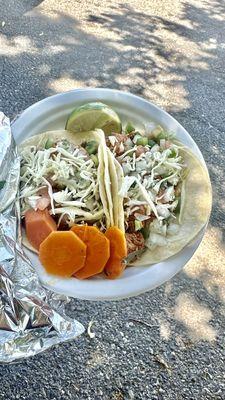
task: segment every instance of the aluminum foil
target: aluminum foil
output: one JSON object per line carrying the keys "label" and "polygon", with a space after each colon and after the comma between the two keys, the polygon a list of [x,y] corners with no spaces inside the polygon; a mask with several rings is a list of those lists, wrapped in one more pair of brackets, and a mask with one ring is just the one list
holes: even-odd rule
{"label": "aluminum foil", "polygon": [[0,362],[9,362],[34,355],[43,351],[56,344],[73,339],[84,332],[84,327],[77,321],[66,316],[64,308],[69,299],[51,292],[42,287],[39,281],[34,268],[24,253],[20,243],[20,216],[18,196],[18,192],[20,169],[20,161],[10,127],[10,120],[0,111]]}

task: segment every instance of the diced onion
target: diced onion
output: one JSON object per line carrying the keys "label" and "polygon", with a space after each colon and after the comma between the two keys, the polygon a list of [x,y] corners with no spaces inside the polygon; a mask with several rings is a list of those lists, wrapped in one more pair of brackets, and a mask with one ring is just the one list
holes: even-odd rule
{"label": "diced onion", "polygon": [[170,235],[175,235],[179,232],[180,226],[178,224],[170,223],[168,226],[167,230],[167,234]]}
{"label": "diced onion", "polygon": [[147,240],[146,245],[151,248],[152,245],[159,246],[166,246],[167,244],[167,239],[161,235],[153,232],[150,232],[149,238]]}
{"label": "diced onion", "polygon": [[110,136],[112,135],[108,136],[108,138],[112,146],[114,147],[115,145],[118,141],[116,137],[114,136]]}
{"label": "diced onion", "polygon": [[142,222],[149,219],[149,215],[145,215],[138,213],[134,213],[134,215],[137,220]]}
{"label": "diced onion", "polygon": [[169,212],[167,204],[160,204],[156,205],[156,207],[158,215],[162,217],[163,218],[168,218],[170,215],[170,210]]}

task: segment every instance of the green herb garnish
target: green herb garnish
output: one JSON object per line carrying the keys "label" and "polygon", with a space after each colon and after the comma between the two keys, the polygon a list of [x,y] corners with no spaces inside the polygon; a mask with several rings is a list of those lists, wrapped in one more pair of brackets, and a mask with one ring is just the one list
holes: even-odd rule
{"label": "green herb garnish", "polygon": [[88,142],[87,143],[85,148],[89,155],[94,154],[96,154],[98,149],[98,143],[96,141],[92,140]]}
{"label": "green herb garnish", "polygon": [[148,145],[148,138],[143,136],[142,137],[138,137],[136,141],[136,144],[139,145],[145,146]]}
{"label": "green herb garnish", "polygon": [[92,155],[90,156],[94,163],[97,168],[99,164],[99,162],[98,157],[94,154],[90,154]]}
{"label": "green herb garnish", "polygon": [[53,147],[54,143],[54,141],[50,138],[48,138],[45,144],[45,149],[49,149]]}
{"label": "green herb garnish", "polygon": [[170,153],[168,157],[170,158],[174,158],[178,155],[177,154],[175,149],[170,149]]}
{"label": "green herb garnish", "polygon": [[0,181],[0,190],[3,189],[4,186],[6,182],[4,179],[4,181]]}
{"label": "green herb garnish", "polygon": [[142,229],[143,225],[141,221],[137,220],[135,220],[135,231],[138,231]]}
{"label": "green herb garnish", "polygon": [[127,134],[128,134],[135,131],[135,129],[133,125],[129,122],[128,122],[125,128],[126,135]]}
{"label": "green herb garnish", "polygon": [[148,139],[148,145],[151,147],[153,147],[156,143],[154,140],[150,139]]}

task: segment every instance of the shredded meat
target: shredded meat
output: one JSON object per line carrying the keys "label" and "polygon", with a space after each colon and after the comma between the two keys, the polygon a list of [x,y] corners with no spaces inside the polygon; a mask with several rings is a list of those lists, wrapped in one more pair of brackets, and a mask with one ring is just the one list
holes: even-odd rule
{"label": "shredded meat", "polygon": [[143,235],[139,232],[135,232],[131,233],[126,233],[125,235],[126,239],[127,247],[128,254],[139,250],[144,249],[145,245],[145,241]]}
{"label": "shredded meat", "polygon": [[151,213],[148,219],[148,220],[143,221],[144,227],[146,227],[148,225],[156,218],[154,213]]}
{"label": "shredded meat", "polygon": [[37,191],[37,193],[39,196],[43,196],[44,197],[49,196],[48,193],[48,187],[46,186],[42,188]]}
{"label": "shredded meat", "polygon": [[50,204],[50,198],[45,198],[43,197],[39,199],[36,202],[36,208],[39,210],[45,210]]}
{"label": "shredded meat", "polygon": [[114,149],[116,156],[119,156],[123,154],[124,152],[124,147],[123,143],[116,143]]}
{"label": "shredded meat", "polygon": [[128,226],[127,228],[127,232],[131,233],[135,232],[135,214],[138,213],[144,215],[146,214],[146,210],[144,205],[140,205],[138,209],[137,209],[129,215],[127,222]]}
{"label": "shredded meat", "polygon": [[134,137],[136,133],[137,132],[133,131],[131,132],[126,134],[126,136],[130,138],[132,141]]}
{"label": "shredded meat", "polygon": [[160,188],[160,189],[157,196],[157,202],[160,203],[164,204],[168,202],[166,201],[165,201],[164,197],[165,189]]}
{"label": "shredded meat", "polygon": [[37,194],[40,196],[41,196],[41,198],[37,200],[36,204],[36,208],[39,210],[45,210],[50,204],[51,203],[49,194],[48,193],[48,188],[46,187],[43,188],[38,190]]}
{"label": "shredded meat", "polygon": [[170,148],[171,144],[172,143],[168,140],[167,139],[165,143],[165,147],[166,149]]}
{"label": "shredded meat", "polygon": [[145,205],[139,205],[139,208],[134,212],[137,213],[144,215],[146,214],[146,209]]}
{"label": "shredded meat", "polygon": [[130,214],[132,215],[129,215],[127,222],[128,226],[127,228],[127,232],[131,233],[135,232],[135,218],[134,214]]}
{"label": "shredded meat", "polygon": [[127,136],[126,134],[122,134],[116,133],[114,135],[119,143],[123,143],[127,140]]}
{"label": "shredded meat", "polygon": [[106,143],[108,147],[112,150],[114,150],[115,154],[118,156],[122,154],[123,154],[124,150],[124,144],[128,138],[126,134],[113,133],[113,135],[117,140],[114,146],[113,146],[108,138],[106,139]]}
{"label": "shredded meat", "polygon": [[118,156],[123,154],[124,152],[124,143],[125,143],[127,139],[127,135],[125,134],[121,134],[115,133],[115,138],[116,136],[117,142],[115,143],[114,150],[116,155]]}
{"label": "shredded meat", "polygon": [[175,193],[176,196],[180,196],[181,192],[181,185],[179,184],[174,187]]}
{"label": "shredded meat", "polygon": [[135,214],[138,213],[144,215],[145,215],[146,211],[146,210],[144,205],[140,205],[139,208],[130,214],[127,221],[128,226],[127,228],[127,232],[131,233],[135,232]]}
{"label": "shredded meat", "polygon": [[[127,229],[126,229],[128,233],[134,233],[135,231],[135,214],[139,214],[146,215],[146,209],[144,205],[140,205],[138,209],[134,209],[136,210],[131,214],[129,216],[127,222]],[[150,223],[152,222],[155,217],[154,213],[151,213],[146,220],[142,221],[143,228],[144,227],[145,227]]]}
{"label": "shredded meat", "polygon": [[108,147],[112,150],[113,147],[109,139],[108,140],[108,136],[106,139],[106,143],[107,147]]}
{"label": "shredded meat", "polygon": [[138,145],[136,151],[135,150],[136,157],[138,157],[142,154],[146,152],[147,150],[144,146],[140,145]]}
{"label": "shredded meat", "polygon": [[[68,219],[67,215],[64,215],[61,219],[60,223],[58,227],[58,230],[62,231],[67,230],[68,230],[69,226],[68,228]],[[56,222],[58,222],[58,221],[60,217],[60,216],[54,215],[56,216],[53,216],[55,220],[56,218]]]}

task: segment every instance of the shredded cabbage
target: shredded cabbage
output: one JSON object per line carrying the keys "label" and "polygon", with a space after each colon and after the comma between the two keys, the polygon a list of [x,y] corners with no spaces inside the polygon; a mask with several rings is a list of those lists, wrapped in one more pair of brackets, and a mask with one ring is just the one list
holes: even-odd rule
{"label": "shredded cabbage", "polygon": [[20,191],[21,210],[23,216],[28,208],[37,209],[37,202],[41,197],[38,192],[41,189],[47,188],[51,206],[50,213],[54,215],[59,215],[59,223],[64,216],[68,223],[72,224],[83,218],[90,220],[99,220],[100,225],[103,225],[104,214],[99,195],[99,188],[97,168],[87,152],[82,146],[76,146],[64,140],[60,140],[47,150],[41,142],[36,146],[25,147],[21,153],[21,168]]}
{"label": "shredded cabbage", "polygon": [[[182,183],[187,173],[184,163],[179,151],[181,147],[176,144],[171,140],[174,136],[172,133],[168,133],[154,123],[150,122],[145,125],[145,134],[149,139],[147,145],[141,146],[136,145],[137,140],[141,135],[136,131],[128,137],[129,143],[123,138],[123,143],[120,144],[120,153],[117,155],[118,139],[117,146],[112,149],[122,167],[124,174],[124,178],[119,193],[124,199],[124,207],[125,219],[128,219],[130,215],[134,215],[135,219],[143,223],[147,222],[150,233],[147,246],[151,248],[157,245],[166,245],[166,234],[171,235],[175,233],[179,227],[182,211],[178,212],[176,210],[178,203],[178,197],[181,196],[181,210],[183,205],[184,189]],[[121,154],[122,149],[121,144],[124,146],[123,153]],[[154,221],[149,224],[148,220],[152,221],[152,217]],[[179,187],[183,188],[179,194]],[[140,207],[144,207],[140,213]],[[129,226],[127,221],[125,226]]]}

